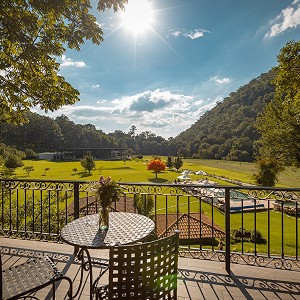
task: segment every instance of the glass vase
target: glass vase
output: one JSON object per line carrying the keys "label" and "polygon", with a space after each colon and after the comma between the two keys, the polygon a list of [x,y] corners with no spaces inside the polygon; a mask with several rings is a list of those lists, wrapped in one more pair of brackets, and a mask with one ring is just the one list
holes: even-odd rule
{"label": "glass vase", "polygon": [[101,207],[100,205],[99,212],[99,228],[104,231],[107,231],[109,227],[109,207]]}

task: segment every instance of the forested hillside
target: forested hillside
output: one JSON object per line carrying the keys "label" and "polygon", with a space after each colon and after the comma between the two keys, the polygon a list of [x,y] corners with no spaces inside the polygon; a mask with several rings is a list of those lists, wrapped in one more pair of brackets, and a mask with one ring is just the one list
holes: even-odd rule
{"label": "forested hillside", "polygon": [[124,147],[132,150],[133,154],[152,155],[167,155],[174,156],[179,154],[185,157],[192,157],[246,161],[252,161],[255,145],[259,135],[254,126],[257,115],[262,111],[264,107],[274,96],[274,86],[271,82],[274,77],[274,70],[260,76],[231,94],[215,107],[201,116],[197,122],[176,137],[167,140],[148,131],[136,134],[137,128],[133,125],[127,133],[119,130],[108,134],[90,124],[82,125],[76,124],[65,116],[61,116],[54,119],[33,113],[28,114],[29,123],[19,126],[8,124],[0,124],[0,142],[10,146],[14,146],[19,150],[33,149],[35,152],[52,151],[62,148],[79,148]]}
{"label": "forested hillside", "polygon": [[178,135],[175,139],[175,143],[185,145],[179,149],[179,153],[184,156],[191,156],[210,159],[222,159],[244,161],[252,161],[256,142],[260,135],[256,130],[254,125],[257,115],[262,111],[264,107],[274,96],[275,86],[271,83],[276,73],[272,70],[267,73],[262,74],[257,78],[252,80],[247,84],[238,89],[237,91],[232,93],[215,107],[200,117],[198,121],[187,130]]}

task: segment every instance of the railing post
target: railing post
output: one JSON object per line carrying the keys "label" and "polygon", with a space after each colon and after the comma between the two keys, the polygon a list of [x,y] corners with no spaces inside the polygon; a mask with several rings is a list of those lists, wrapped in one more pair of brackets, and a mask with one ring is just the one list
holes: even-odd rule
{"label": "railing post", "polygon": [[74,184],[74,219],[78,219],[79,217],[79,184],[80,183],[76,182]]}
{"label": "railing post", "polygon": [[230,274],[230,190],[229,188],[225,188],[225,268],[228,274]]}

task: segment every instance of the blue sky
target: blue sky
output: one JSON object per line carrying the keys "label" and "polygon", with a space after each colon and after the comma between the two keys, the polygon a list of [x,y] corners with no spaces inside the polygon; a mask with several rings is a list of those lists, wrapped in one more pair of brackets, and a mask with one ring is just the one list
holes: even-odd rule
{"label": "blue sky", "polygon": [[277,56],[281,48],[290,40],[300,40],[300,0],[168,0],[149,1],[152,11],[152,21],[145,29],[138,32],[124,24],[122,14],[109,11],[102,13],[95,11],[97,21],[104,31],[104,42],[99,46],[87,42],[79,52],[69,50],[57,61],[61,63],[60,74],[80,92],[80,101],[72,106],[68,106],[48,115],[52,117],[64,114],[77,124],[92,124],[106,133],[118,130],[128,132],[132,125],[137,126],[137,132],[150,131],[165,138],[174,137],[191,126],[201,115],[227,96],[252,79],[269,70],[277,64]]}

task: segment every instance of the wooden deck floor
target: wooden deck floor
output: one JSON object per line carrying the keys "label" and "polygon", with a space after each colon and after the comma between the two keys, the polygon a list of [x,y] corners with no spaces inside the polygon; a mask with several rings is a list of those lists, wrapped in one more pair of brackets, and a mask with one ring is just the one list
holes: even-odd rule
{"label": "wooden deck floor", "polygon": [[[280,270],[263,267],[259,267],[240,265],[232,265],[230,277],[226,272],[224,263],[185,258],[179,258],[178,300],[182,300],[193,299],[193,300],[204,299],[212,300],[217,299],[238,299],[273,299],[300,300],[300,272],[296,271]],[[79,264],[73,261],[73,247],[65,244],[61,244],[46,242],[29,241],[0,237],[0,250],[3,257],[3,268],[5,268],[22,262],[33,256],[40,255],[51,255],[57,264],[58,268],[72,278],[75,289],[78,284],[80,272]],[[83,289],[76,299],[89,299],[89,278],[85,277]],[[56,292],[56,299],[66,299],[67,286],[64,282],[58,285]],[[105,250],[91,251],[92,257],[100,259],[107,260],[109,253]],[[45,289],[35,295],[40,299],[52,299],[51,289]],[[104,284],[107,278],[103,277],[100,281]]]}

